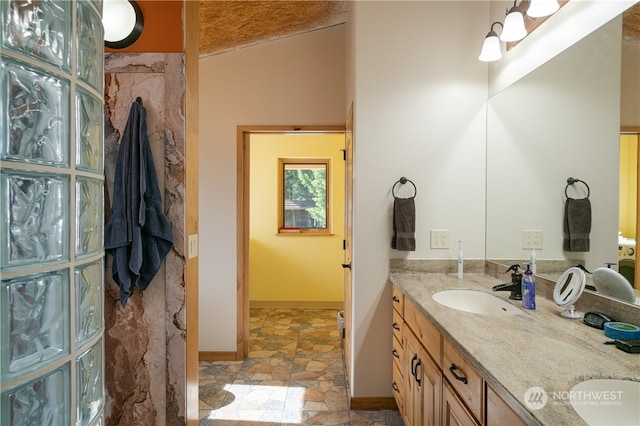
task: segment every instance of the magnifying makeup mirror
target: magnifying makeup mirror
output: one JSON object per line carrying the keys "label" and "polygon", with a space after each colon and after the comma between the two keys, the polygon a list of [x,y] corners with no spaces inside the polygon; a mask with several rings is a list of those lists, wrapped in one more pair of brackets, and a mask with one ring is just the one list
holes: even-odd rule
{"label": "magnifying makeup mirror", "polygon": [[564,317],[574,319],[581,318],[582,314],[575,310],[574,304],[582,294],[586,285],[586,276],[584,271],[577,267],[571,267],[561,274],[556,283],[553,294],[554,301],[559,306],[567,306],[561,314]]}

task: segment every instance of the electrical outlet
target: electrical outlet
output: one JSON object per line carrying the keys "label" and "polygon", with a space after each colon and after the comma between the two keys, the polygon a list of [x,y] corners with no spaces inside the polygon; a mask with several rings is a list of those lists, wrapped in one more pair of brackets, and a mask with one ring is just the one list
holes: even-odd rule
{"label": "electrical outlet", "polygon": [[522,237],[523,242],[522,244],[522,248],[531,250],[532,249],[541,250],[543,247],[543,231],[539,230],[523,230]]}
{"label": "electrical outlet", "polygon": [[430,230],[430,237],[431,242],[430,247],[433,249],[449,249],[449,230]]}
{"label": "electrical outlet", "polygon": [[195,235],[189,235],[188,238],[188,259],[190,259],[198,256],[198,234],[193,234]]}

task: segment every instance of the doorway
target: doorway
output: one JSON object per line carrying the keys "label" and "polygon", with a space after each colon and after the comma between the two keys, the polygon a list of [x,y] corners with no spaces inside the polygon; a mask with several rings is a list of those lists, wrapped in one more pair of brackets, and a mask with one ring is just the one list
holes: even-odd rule
{"label": "doorway", "polygon": [[[283,225],[278,223],[278,203],[278,160],[284,157],[324,157],[332,159],[331,164],[338,170],[343,170],[344,126],[309,126],[303,127],[281,126],[255,127],[238,127],[237,202],[238,221],[237,234],[237,359],[243,359],[249,354],[249,311],[252,304],[259,306],[292,307],[304,303],[307,307],[318,306],[342,305],[342,286],[338,298],[318,291],[319,285],[311,283],[305,290],[305,283],[295,282],[295,274],[302,274],[305,282],[318,275],[317,271],[304,277],[309,267],[299,267],[306,262],[312,262],[314,257],[326,255],[310,255],[311,247],[320,246],[331,246],[334,242],[336,260],[333,268],[342,283],[341,261],[342,257],[343,213],[331,213],[332,232],[315,235],[279,232]],[[341,148],[325,152],[311,149],[308,155],[301,151],[281,150],[289,144],[289,148],[296,147],[295,137],[321,140],[323,135],[333,139],[337,137],[342,139]],[[329,191],[329,205],[343,204],[344,173],[331,170],[329,182],[339,183],[339,190]],[[258,151],[269,158],[257,170],[251,160]],[[252,235],[252,219],[261,223],[259,235]],[[256,173],[264,173],[259,180],[260,185],[267,183],[267,187],[256,188]],[[256,269],[255,275],[263,279],[252,281],[251,269]],[[264,257],[259,261],[252,263],[252,258]],[[287,259],[286,253],[299,258]],[[259,198],[252,197],[252,185],[255,193]],[[279,149],[279,141],[284,141]]]}

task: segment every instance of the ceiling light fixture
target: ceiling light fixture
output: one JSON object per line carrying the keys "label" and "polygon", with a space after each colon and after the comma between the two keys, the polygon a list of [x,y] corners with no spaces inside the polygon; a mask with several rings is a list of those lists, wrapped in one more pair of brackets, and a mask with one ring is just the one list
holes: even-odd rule
{"label": "ceiling light fixture", "polygon": [[138,39],[142,32],[144,25],[144,20],[142,12],[139,5],[135,1],[123,0],[104,0],[103,5],[103,16],[102,21],[104,28],[104,38],[106,47],[116,49],[121,49],[130,46]]}
{"label": "ceiling light fixture", "polygon": [[559,10],[560,6],[557,0],[529,0],[529,6],[526,13],[528,16],[533,18],[544,17],[551,15]]}
{"label": "ceiling light fixture", "polygon": [[479,58],[480,61],[489,62],[498,60],[502,58],[502,53],[501,48],[500,41],[497,34],[492,28],[498,23],[502,29],[503,25],[498,20],[491,25],[490,32],[486,35]]}
{"label": "ceiling light fixture", "polygon": [[514,5],[508,12],[503,26],[503,30],[500,36],[500,40],[507,42],[512,42],[522,40],[527,34],[524,22],[524,17],[518,6],[516,6],[516,0],[514,0]]}

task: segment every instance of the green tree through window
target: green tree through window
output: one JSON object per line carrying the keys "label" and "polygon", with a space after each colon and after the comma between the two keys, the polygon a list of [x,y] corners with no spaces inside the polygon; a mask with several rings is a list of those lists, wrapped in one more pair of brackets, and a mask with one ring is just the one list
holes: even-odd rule
{"label": "green tree through window", "polygon": [[327,182],[328,160],[311,160],[307,159],[302,162],[293,162],[281,159],[283,182],[282,180],[283,197],[281,206],[283,210],[282,222],[281,226],[285,228],[294,228],[318,230],[324,230],[328,229],[327,212]]}

